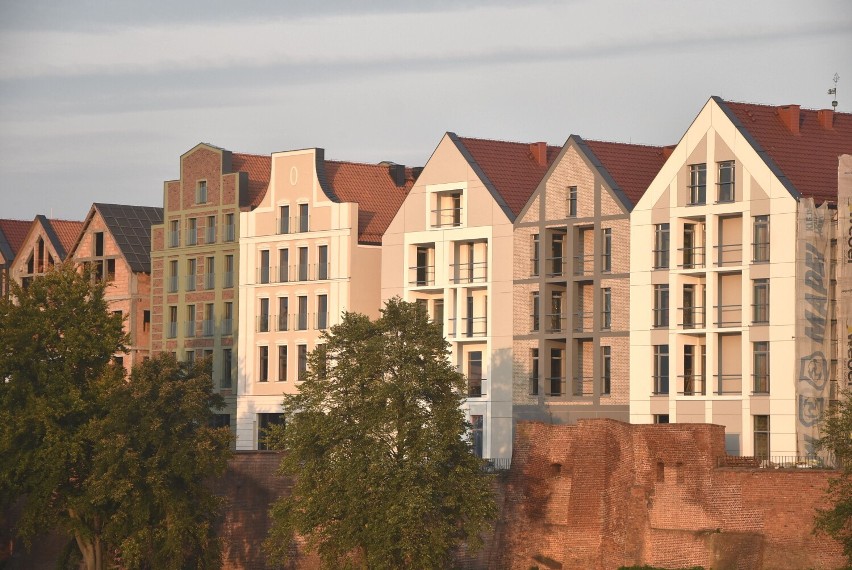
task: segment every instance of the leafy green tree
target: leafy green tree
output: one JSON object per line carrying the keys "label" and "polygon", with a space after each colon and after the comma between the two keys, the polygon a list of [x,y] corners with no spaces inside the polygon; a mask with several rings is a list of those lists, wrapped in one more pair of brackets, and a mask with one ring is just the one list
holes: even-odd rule
{"label": "leafy green tree", "polygon": [[827,493],[833,507],[824,509],[818,509],[815,521],[815,531],[826,533],[842,544],[850,567],[852,567],[852,391],[843,391],[839,405],[830,407],[825,413],[820,426],[821,436],[817,444],[817,449],[831,451],[841,468],[840,476],[830,479]]}
{"label": "leafy green tree", "polygon": [[279,500],[271,511],[273,526],[265,546],[274,560],[285,560],[293,550],[295,535],[305,537],[309,549],[318,553],[327,568],[358,567],[375,569],[422,568],[447,568],[454,549],[464,542],[473,550],[481,546],[481,535],[496,513],[490,477],[482,472],[482,461],[474,456],[467,435],[469,427],[460,408],[465,380],[448,361],[448,347],[439,326],[430,322],[424,310],[394,298],[387,303],[380,319],[373,321],[361,314],[346,313],[341,324],[333,327],[309,357],[309,369],[298,394],[284,397],[285,425],[271,429],[270,442],[284,452],[279,474],[296,477],[291,496]]}
{"label": "leafy green tree", "polygon": [[32,281],[26,290],[13,285],[11,298],[0,300],[0,452],[0,501],[5,504],[25,495],[24,510],[16,531],[26,540],[50,529],[61,529],[73,536],[87,568],[100,569],[117,560],[125,567],[210,567],[208,559],[217,559],[218,550],[208,537],[214,500],[200,487],[204,476],[221,468],[229,455],[228,435],[207,428],[211,405],[222,403],[213,395],[209,375],[202,367],[179,367],[170,356],[156,358],[135,370],[128,384],[123,368],[110,364],[112,355],[125,349],[121,317],[111,314],[103,297],[104,287],[87,268],[76,269],[67,263]]}

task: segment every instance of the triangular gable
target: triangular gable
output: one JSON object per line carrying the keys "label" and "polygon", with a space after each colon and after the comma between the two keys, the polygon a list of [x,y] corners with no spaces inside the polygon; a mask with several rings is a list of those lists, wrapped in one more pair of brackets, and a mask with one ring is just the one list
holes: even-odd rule
{"label": "triangular gable", "polygon": [[162,224],[163,220],[163,209],[154,207],[96,203],[91,207],[73,247],[69,252],[69,256],[74,255],[79,247],[83,238],[96,212],[100,215],[108,232],[130,268],[134,273],[151,273],[150,250],[151,226]]}

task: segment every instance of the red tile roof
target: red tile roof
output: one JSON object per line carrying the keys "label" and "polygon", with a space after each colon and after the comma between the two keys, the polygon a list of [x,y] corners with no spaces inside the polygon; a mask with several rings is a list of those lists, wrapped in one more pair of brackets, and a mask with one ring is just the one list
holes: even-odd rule
{"label": "red tile roof", "polygon": [[403,186],[397,186],[389,169],[402,166],[382,164],[369,164],[324,160],[324,187],[329,191],[341,202],[355,202],[359,204],[358,239],[359,243],[380,245],[384,233],[401,206],[413,185],[414,179],[411,168],[405,168],[405,181]]}
{"label": "red tile roof", "polygon": [[793,187],[788,187],[806,197],[813,197],[818,204],[826,200],[837,201],[838,157],[842,154],[852,154],[852,113],[834,113],[831,129],[821,126],[817,110],[801,109],[799,115],[799,134],[794,134],[782,120],[778,107],[746,103],[728,102],[714,96],[714,99],[751,141],[757,150],[782,179],[786,178]]}
{"label": "red tile roof", "polygon": [[49,219],[48,222],[52,228],[64,249],[64,252],[58,252],[63,256],[63,260],[71,250],[77,240],[79,234],[85,222],[79,221]]}
{"label": "red tile roof", "polygon": [[32,222],[24,220],[4,219],[0,219],[0,231],[11,249],[12,254],[15,256],[23,244]]}
{"label": "red tile roof", "polygon": [[513,222],[537,187],[550,165],[559,153],[560,147],[546,146],[546,164],[539,164],[534,155],[533,148],[534,144],[459,137],[453,133],[448,133],[474,167],[480,170],[483,181],[492,191],[497,193],[496,199],[501,202],[508,217]]}
{"label": "red tile roof", "polygon": [[241,207],[248,207],[253,208],[259,205],[263,199],[268,187],[271,175],[271,156],[256,155],[239,153],[232,153],[232,172],[247,172],[249,180],[246,194],[241,194],[239,202]]}
{"label": "red tile roof", "polygon": [[665,162],[666,158],[661,147],[602,141],[584,140],[579,137],[574,137],[581,146],[585,143],[586,148],[591,151],[599,164],[599,168],[603,167],[612,179],[609,184],[615,183],[614,191],[621,192],[629,201],[626,205],[630,210],[637,203]]}

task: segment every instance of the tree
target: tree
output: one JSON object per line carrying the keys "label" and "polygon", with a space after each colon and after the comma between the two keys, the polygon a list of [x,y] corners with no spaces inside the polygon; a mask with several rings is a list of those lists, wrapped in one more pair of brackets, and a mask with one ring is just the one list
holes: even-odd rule
{"label": "tree", "polygon": [[833,507],[824,509],[817,509],[814,531],[826,533],[842,544],[850,567],[852,567],[852,392],[844,390],[838,404],[829,408],[823,417],[820,426],[821,436],[817,443],[817,449],[830,451],[841,468],[840,476],[830,479],[827,494]]}
{"label": "tree", "polygon": [[380,319],[373,321],[360,314],[346,313],[341,323],[322,335],[321,343],[309,356],[309,368],[298,394],[285,397],[283,409],[285,424],[271,429],[270,442],[284,451],[279,473],[296,479],[291,495],[278,501],[271,511],[273,526],[265,545],[272,558],[284,561],[292,550],[296,533],[306,538],[309,549],[317,552],[327,567],[404,568],[446,568],[453,550],[464,542],[473,550],[482,545],[480,536],[497,512],[488,475],[483,474],[482,461],[473,455],[468,435],[470,427],[461,410],[464,379],[448,361],[448,347],[439,326],[430,322],[424,310],[395,298],[387,303]]}
{"label": "tree", "polygon": [[206,428],[211,406],[222,403],[213,395],[209,375],[198,366],[181,368],[169,357],[156,358],[133,372],[131,384],[127,382],[122,367],[111,364],[112,354],[125,350],[121,316],[110,313],[103,297],[104,286],[88,268],[76,269],[68,263],[34,279],[26,290],[13,284],[10,298],[0,300],[0,451],[0,499],[4,505],[25,495],[24,510],[16,531],[26,540],[50,529],[61,529],[73,536],[88,569],[100,569],[117,558],[126,567],[183,567],[180,562],[168,565],[163,560],[187,560],[200,567],[205,559],[186,551],[198,546],[201,530],[210,526],[209,497],[198,488],[204,475],[221,468],[229,453],[227,436]]}

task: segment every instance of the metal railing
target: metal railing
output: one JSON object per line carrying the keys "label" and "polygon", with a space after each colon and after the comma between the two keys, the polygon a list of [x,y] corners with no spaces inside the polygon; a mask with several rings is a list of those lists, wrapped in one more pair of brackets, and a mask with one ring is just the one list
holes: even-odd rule
{"label": "metal railing", "polygon": [[277,331],[287,331],[289,323],[288,314],[284,313],[285,314],[279,314],[276,320],[277,322]]}
{"label": "metal railing", "polygon": [[310,231],[310,215],[306,216],[295,216],[287,218],[277,218],[276,223],[276,229],[278,234],[287,234],[309,232]]}
{"label": "metal railing", "polygon": [[681,388],[683,388],[677,393],[685,396],[702,396],[706,395],[706,385],[705,378],[699,374],[688,374],[678,376]]}
{"label": "metal railing", "polygon": [[560,397],[566,394],[566,377],[548,377],[546,380],[545,391],[545,395],[551,397]]}
{"label": "metal railing", "polygon": [[577,276],[591,275],[594,271],[594,255],[592,254],[587,255],[583,254],[578,254],[574,256],[574,275]]}
{"label": "metal railing", "polygon": [[235,224],[229,224],[224,226],[225,236],[225,242],[231,242],[235,241]]}
{"label": "metal railing", "polygon": [[566,330],[566,322],[567,320],[565,314],[560,312],[561,313],[550,313],[545,315],[546,333],[559,333]]}
{"label": "metal railing", "polygon": [[719,266],[742,265],[742,243],[737,243],[735,244],[722,244],[714,246],[714,249],[716,253],[716,265]]}
{"label": "metal railing", "polygon": [[434,265],[420,265],[418,266],[413,266],[409,267],[409,273],[410,277],[409,282],[409,286],[430,286],[435,284],[435,269]]}
{"label": "metal railing", "polygon": [[291,315],[291,319],[294,327],[293,330],[308,330],[308,320],[309,318],[308,313],[296,313]]}
{"label": "metal railing", "polygon": [[764,302],[762,303],[752,303],[752,324],[769,324],[769,302]]}
{"label": "metal railing", "polygon": [[224,273],[223,287],[229,288],[234,286],[234,271],[228,271]]}
{"label": "metal railing", "polygon": [[681,317],[680,320],[680,327],[684,329],[688,329],[705,328],[706,315],[703,307],[696,306],[680,307],[679,309]]}
{"label": "metal railing", "polygon": [[195,332],[195,321],[193,320],[194,321],[189,321],[186,323],[185,330],[185,336],[188,337],[194,337],[196,336]]}
{"label": "metal railing", "polygon": [[821,455],[787,455],[775,456],[771,455],[765,456],[737,456],[725,455],[717,458],[717,467],[725,467],[755,469],[814,469],[837,470],[842,469],[842,465],[836,458],[829,454]]}
{"label": "metal railing", "polygon": [[755,263],[765,263],[769,262],[770,258],[770,246],[769,242],[754,242],[752,245],[752,255],[753,253],[752,262]]}
{"label": "metal railing", "polygon": [[221,335],[228,336],[233,334],[233,329],[232,331],[233,323],[233,319],[223,319],[221,323]]}
{"label": "metal railing", "polygon": [[483,385],[486,381],[486,379],[467,379],[467,396],[470,398],[482,397],[486,395],[483,389]]}
{"label": "metal railing", "polygon": [[270,332],[270,314],[264,314],[260,315],[256,318],[256,325],[257,323],[256,330],[258,332]]}
{"label": "metal railing", "polygon": [[528,379],[528,390],[529,388],[528,394],[531,396],[539,396],[539,379],[538,375],[530,375]]}
{"label": "metal railing", "polygon": [[716,383],[716,388],[715,392],[717,395],[742,394],[742,373],[724,373],[715,375]]}
{"label": "metal railing", "polygon": [[179,277],[176,275],[172,275],[167,278],[167,292],[173,293],[178,291],[178,285]]}
{"label": "metal railing", "polygon": [[479,283],[487,281],[487,261],[479,261],[481,262],[456,263],[450,265],[452,277],[453,284],[475,283]]}
{"label": "metal railing", "polygon": [[591,332],[593,329],[593,313],[591,312],[579,311],[574,313],[573,331],[578,332]]}
{"label": "metal railing", "polygon": [[484,460],[482,470],[487,473],[494,473],[502,471],[508,471],[511,467],[511,458],[492,458]]}
{"label": "metal railing", "polygon": [[180,243],[180,231],[169,231],[169,247],[179,247]]}
{"label": "metal railing", "polygon": [[546,259],[547,277],[561,277],[565,275],[565,266],[568,258],[561,256],[547,257]]}
{"label": "metal railing", "polygon": [[205,229],[205,243],[210,244],[215,243],[216,239],[216,235],[215,226],[210,226]]}
{"label": "metal railing", "polygon": [[178,323],[176,322],[168,322],[167,338],[176,338],[177,336],[177,329]]}
{"label": "metal railing", "polygon": [[716,327],[737,327],[742,326],[742,309],[741,305],[738,304],[734,305],[720,305],[714,306],[716,313]]}
{"label": "metal railing", "polygon": [[451,227],[457,227],[461,225],[462,207],[454,208],[440,208],[431,211],[432,217],[432,228]]}
{"label": "metal railing", "polygon": [[205,289],[213,289],[215,286],[215,273],[205,273],[204,278],[204,283]]}
{"label": "metal railing", "polygon": [[461,317],[463,318],[451,319],[451,336],[462,337],[478,337],[487,336],[487,317]]}
{"label": "metal railing", "polygon": [[206,319],[202,321],[202,335],[206,337],[213,336],[215,333],[215,321],[211,319]]}
{"label": "metal railing", "polygon": [[197,275],[194,274],[186,276],[186,286],[185,290],[188,291],[195,291],[196,289],[196,276]]}
{"label": "metal railing", "polygon": [[679,248],[678,250],[680,253],[682,262],[679,267],[682,269],[697,269],[705,267],[705,246],[695,246],[690,248]]}
{"label": "metal railing", "polygon": [[197,245],[198,239],[198,233],[197,229],[193,230],[188,230],[186,237],[186,245],[190,246],[193,245]]}
{"label": "metal railing", "polygon": [[270,283],[271,267],[267,266],[257,267],[257,279],[256,283],[262,284],[266,284]]}
{"label": "metal railing", "polygon": [[571,394],[575,397],[581,397],[592,396],[594,393],[594,377],[590,376],[576,376],[572,378],[571,385]]}

